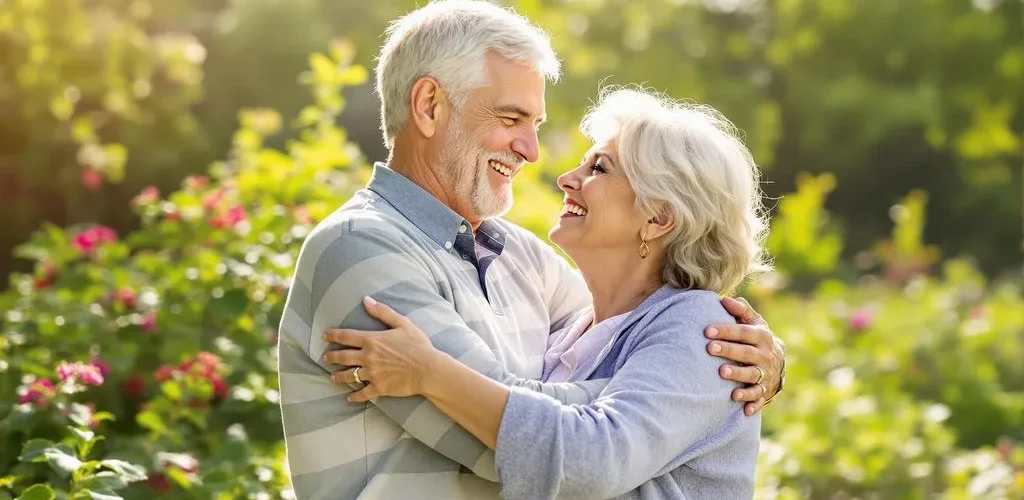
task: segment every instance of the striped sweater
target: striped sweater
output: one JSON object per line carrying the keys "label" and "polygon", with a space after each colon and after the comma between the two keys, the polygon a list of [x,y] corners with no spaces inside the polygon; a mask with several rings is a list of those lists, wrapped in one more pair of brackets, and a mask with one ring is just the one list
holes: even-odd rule
{"label": "striped sweater", "polygon": [[345,367],[324,364],[322,357],[327,347],[320,337],[326,328],[384,329],[383,325],[367,315],[360,300],[368,294],[409,318],[429,335],[434,345],[470,367],[505,384],[543,393],[565,403],[588,403],[607,383],[607,379],[561,384],[539,383],[548,335],[562,326],[571,314],[589,305],[590,298],[580,275],[534,234],[498,218],[486,221],[474,232],[469,223],[403,176],[378,163],[368,185],[312,231],[302,245],[281,323],[279,346],[279,379],[288,463],[295,492],[300,500],[339,499],[425,499],[498,498],[495,454],[422,397],[378,398],[371,403],[349,403],[344,396],[356,388],[331,384],[328,373]]}

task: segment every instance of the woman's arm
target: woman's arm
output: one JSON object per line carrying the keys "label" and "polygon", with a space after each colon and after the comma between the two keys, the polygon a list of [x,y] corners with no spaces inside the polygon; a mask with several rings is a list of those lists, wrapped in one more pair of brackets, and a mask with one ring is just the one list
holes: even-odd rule
{"label": "woman's arm", "polygon": [[[713,294],[684,295],[645,325],[638,341],[631,344],[626,358],[605,390],[589,405],[565,405],[549,397],[519,388],[507,388],[474,372],[429,348],[428,342],[400,342],[409,336],[404,327],[393,330],[381,345],[391,346],[377,355],[355,354],[347,364],[360,365],[371,383],[351,397],[355,400],[382,395],[424,394],[445,413],[488,446],[497,449],[497,466],[505,498],[607,498],[625,493],[653,477],[663,474],[707,449],[729,440],[737,432],[746,431],[753,440],[749,460],[756,458],[757,417],[744,417],[741,404],[728,399],[734,384],[717,376],[717,361],[706,353],[702,330],[706,325],[729,318]],[[338,374],[345,382],[352,376],[353,369]],[[404,360],[395,350],[421,362]]]}

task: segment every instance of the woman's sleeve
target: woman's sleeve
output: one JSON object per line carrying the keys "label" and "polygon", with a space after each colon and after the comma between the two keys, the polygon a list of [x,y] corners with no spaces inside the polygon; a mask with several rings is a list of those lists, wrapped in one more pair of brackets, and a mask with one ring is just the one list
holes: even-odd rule
{"label": "woman's sleeve", "polygon": [[736,385],[718,376],[719,361],[706,353],[703,329],[709,324],[732,320],[713,296],[683,294],[644,326],[640,341],[631,346],[626,359],[607,386],[590,405],[568,405],[532,391],[512,387],[498,434],[496,462],[504,499],[586,498],[607,498],[621,495],[687,461],[686,455],[727,440],[752,422],[742,413],[743,405],[729,398]]}

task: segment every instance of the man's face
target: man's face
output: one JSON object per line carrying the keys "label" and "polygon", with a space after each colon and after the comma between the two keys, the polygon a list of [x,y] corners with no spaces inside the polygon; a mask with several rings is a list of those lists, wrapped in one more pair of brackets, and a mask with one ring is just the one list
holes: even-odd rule
{"label": "man's face", "polygon": [[439,164],[441,173],[449,180],[461,204],[480,220],[502,215],[510,209],[513,201],[512,180],[526,162],[535,162],[539,155],[537,128],[545,117],[544,93],[545,81],[543,76],[529,67],[512,62],[490,52],[486,58],[487,85],[472,92],[463,107],[455,112],[447,130]]}

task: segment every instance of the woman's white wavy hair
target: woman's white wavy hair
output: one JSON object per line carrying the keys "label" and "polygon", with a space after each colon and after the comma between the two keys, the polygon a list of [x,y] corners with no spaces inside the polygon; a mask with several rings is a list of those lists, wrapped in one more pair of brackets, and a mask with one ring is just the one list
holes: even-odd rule
{"label": "woman's white wavy hair", "polygon": [[392,150],[394,140],[410,115],[409,93],[415,81],[425,76],[433,76],[447,92],[456,109],[462,106],[472,90],[486,85],[485,55],[490,50],[510,60],[531,66],[553,83],[560,75],[560,64],[546,34],[520,15],[484,1],[472,0],[441,0],[435,1],[392,22],[385,32],[387,39],[380,52],[376,72],[376,91],[381,101],[382,129],[386,146]]}
{"label": "woman's white wavy hair", "polygon": [[581,130],[595,143],[615,141],[620,162],[635,193],[637,211],[656,217],[670,212],[676,223],[664,238],[665,258],[664,281],[676,287],[711,290],[721,294],[729,293],[751,273],[771,269],[762,246],[768,229],[759,183],[759,170],[731,122],[711,107],[677,101],[640,88],[609,87],[602,90],[598,102],[581,121]]}

